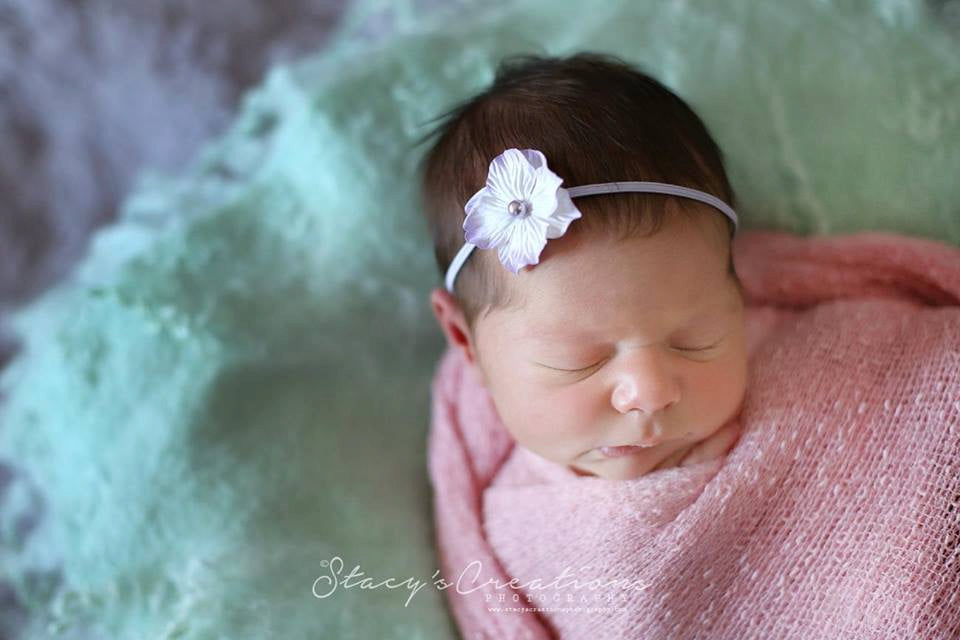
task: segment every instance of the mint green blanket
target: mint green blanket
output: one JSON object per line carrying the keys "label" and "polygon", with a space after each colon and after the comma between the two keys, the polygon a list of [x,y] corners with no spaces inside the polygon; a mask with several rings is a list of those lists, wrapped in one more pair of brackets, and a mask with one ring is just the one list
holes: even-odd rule
{"label": "mint green blanket", "polygon": [[[120,221],[96,235],[87,256],[69,279],[13,318],[24,349],[0,380],[5,403],[0,424],[0,456],[20,469],[0,501],[0,568],[30,612],[29,638],[199,639],[204,638],[447,638],[454,634],[441,591],[430,583],[436,572],[425,450],[430,377],[443,345],[426,300],[429,289],[440,284],[416,201],[416,165],[426,121],[487,84],[500,57],[521,52],[564,54],[586,49],[615,53],[653,72],[697,108],[726,153],[743,226],[822,234],[884,229],[960,243],[960,36],[935,25],[921,1],[759,3],[749,0],[575,2],[535,0],[485,10],[457,8],[430,21],[410,20],[410,30],[373,51],[345,40],[330,53],[273,71],[245,100],[230,131],[207,147],[182,177],[147,176],[126,201]],[[371,582],[331,585],[329,562],[337,558]],[[24,517],[39,507],[43,515],[33,528]]]}

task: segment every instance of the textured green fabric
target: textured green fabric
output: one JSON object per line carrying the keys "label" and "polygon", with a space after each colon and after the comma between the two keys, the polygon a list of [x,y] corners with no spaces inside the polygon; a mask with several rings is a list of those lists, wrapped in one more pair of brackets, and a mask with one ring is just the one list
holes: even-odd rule
{"label": "textured green fabric", "polygon": [[[428,586],[409,599],[409,589],[341,589],[326,599],[313,598],[310,587],[334,555],[376,580],[430,579],[436,569],[425,453],[430,376],[443,344],[427,304],[428,290],[441,282],[415,201],[415,169],[424,122],[488,83],[501,56],[521,52],[562,54],[584,49],[612,52],[644,66],[692,102],[725,150],[744,228],[776,228],[799,232],[896,231],[960,242],[960,42],[928,21],[923,3],[721,0],[582,3],[538,0],[477,12],[464,9],[426,21],[407,5],[407,32],[372,51],[345,38],[331,53],[272,71],[261,87],[248,94],[230,131],[209,145],[182,177],[147,176],[130,196],[117,223],[99,233],[72,277],[14,318],[24,349],[4,374],[0,456],[22,468],[0,504],[0,566],[32,611],[31,637],[165,638],[445,638],[453,634],[441,591]],[[40,500],[45,515],[32,532],[22,518]]]}

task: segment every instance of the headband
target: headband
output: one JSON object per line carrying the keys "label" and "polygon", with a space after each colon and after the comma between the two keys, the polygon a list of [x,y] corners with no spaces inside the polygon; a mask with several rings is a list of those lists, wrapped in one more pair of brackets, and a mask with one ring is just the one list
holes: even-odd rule
{"label": "headband", "polygon": [[488,249],[497,248],[500,262],[515,275],[525,266],[537,264],[547,240],[562,236],[572,221],[582,216],[573,203],[571,198],[598,194],[621,192],[647,192],[674,195],[704,202],[718,209],[733,221],[735,234],[739,220],[733,209],[717,197],[695,189],[658,182],[615,182],[578,186],[567,189],[560,187],[563,180],[549,169],[544,154],[538,150],[510,148],[491,160],[485,186],[469,199],[464,208],[466,215],[463,225],[465,242],[448,267],[445,279],[446,289],[453,294],[456,276],[474,248]]}

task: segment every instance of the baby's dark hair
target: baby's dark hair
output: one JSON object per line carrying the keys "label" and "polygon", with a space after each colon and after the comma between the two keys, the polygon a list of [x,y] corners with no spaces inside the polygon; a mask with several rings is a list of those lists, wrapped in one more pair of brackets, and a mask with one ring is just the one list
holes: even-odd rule
{"label": "baby's dark hair", "polygon": [[[660,82],[614,55],[583,52],[565,58],[525,54],[502,59],[491,86],[436,118],[443,121],[420,141],[439,136],[420,162],[421,197],[441,277],[464,242],[464,205],[485,184],[490,161],[508,148],[533,148],[544,152],[550,170],[562,177],[564,187],[616,181],[660,181],[690,187],[712,194],[735,208],[734,195],[725,171],[721,151],[694,110]],[[569,226],[565,236],[601,231],[619,238],[653,235],[661,229],[666,215],[702,216],[706,205],[690,199],[662,194],[628,192],[576,198],[575,203],[583,215]],[[456,296],[471,331],[479,314],[514,303],[502,274],[493,274],[475,250],[460,270],[455,285]],[[730,248],[734,227],[728,217],[711,208],[717,227],[727,220],[728,272],[740,289]]]}

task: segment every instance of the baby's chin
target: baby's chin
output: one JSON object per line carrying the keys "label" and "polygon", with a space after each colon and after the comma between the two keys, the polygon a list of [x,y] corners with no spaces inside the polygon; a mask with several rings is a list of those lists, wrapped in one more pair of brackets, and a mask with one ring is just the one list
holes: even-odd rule
{"label": "baby's chin", "polygon": [[567,466],[578,475],[588,477],[599,477],[612,480],[628,480],[640,477],[662,469],[672,468],[678,466],[681,460],[699,443],[682,440],[679,444],[671,443],[671,449],[664,446],[661,451],[658,446],[616,458],[601,458],[594,453],[587,459]]}

